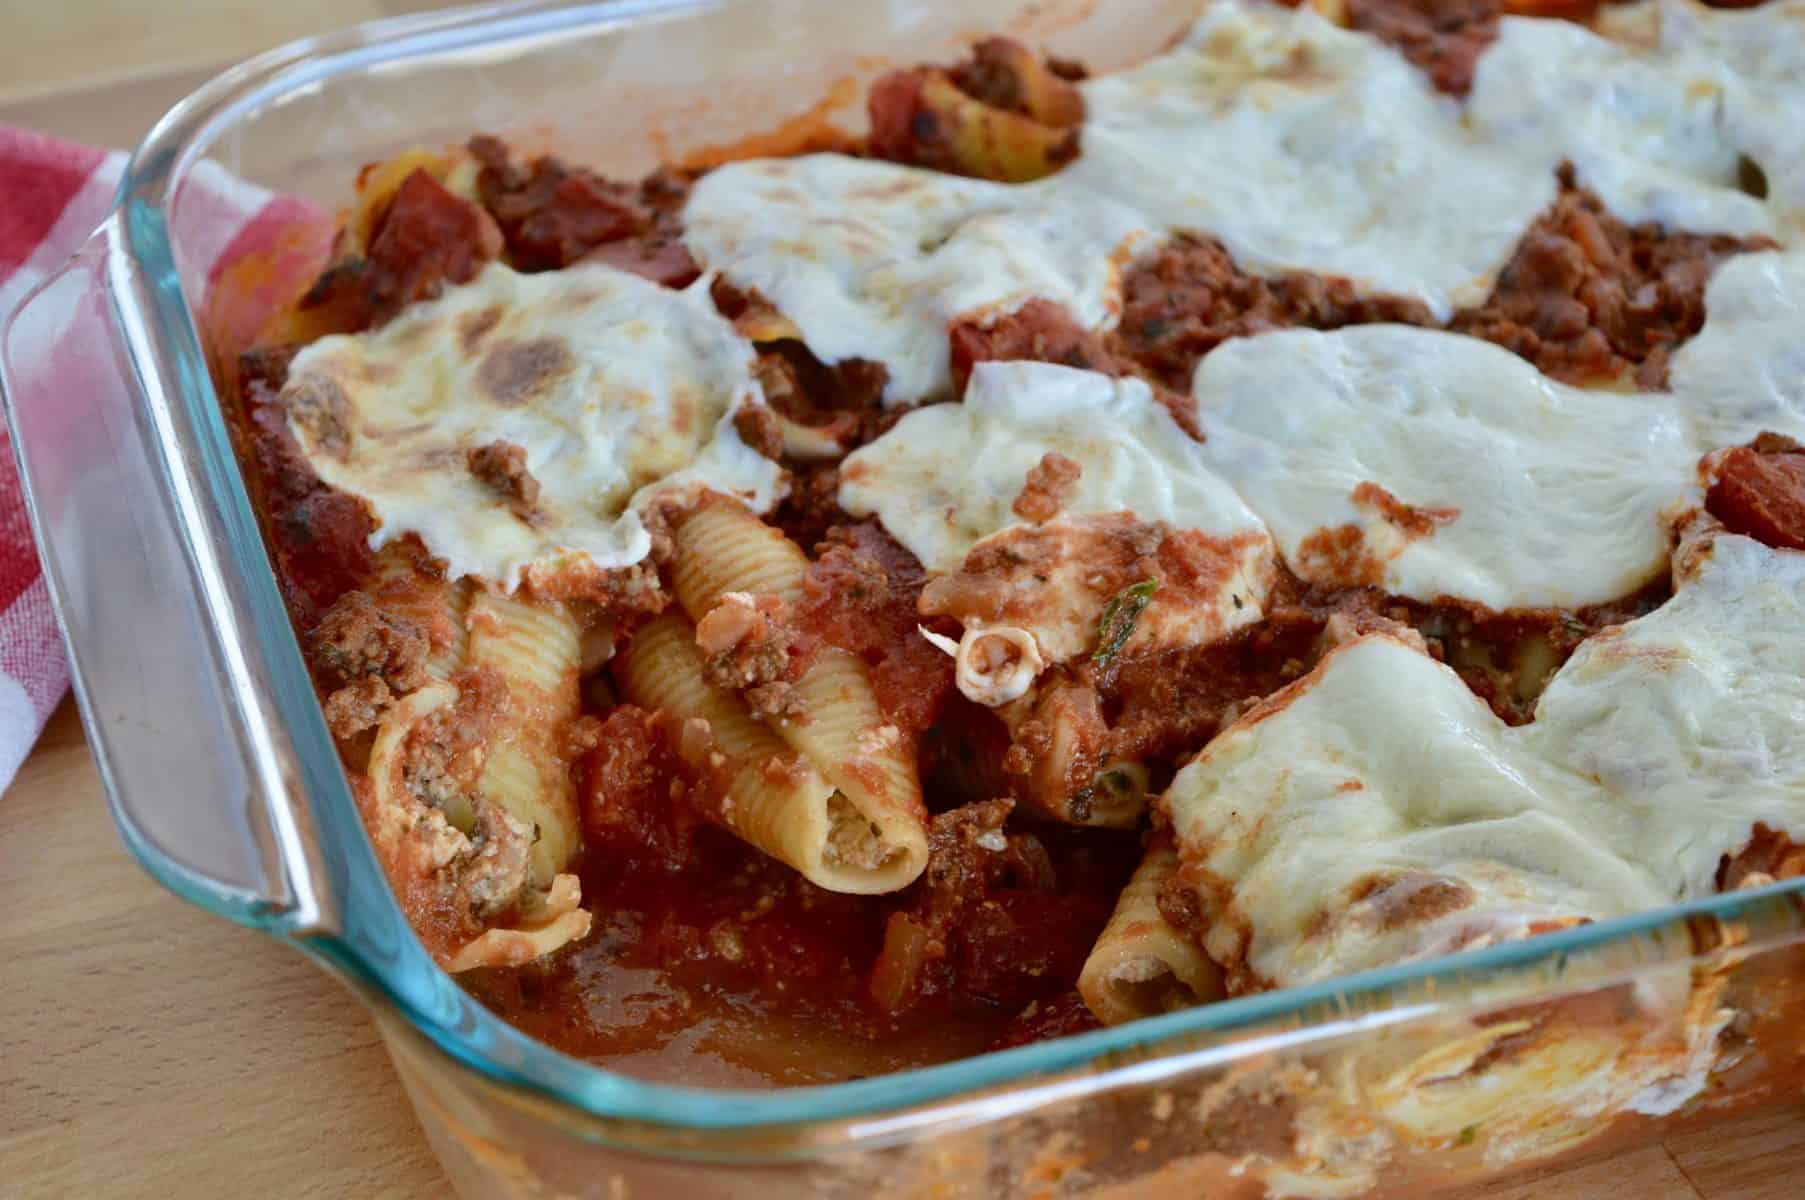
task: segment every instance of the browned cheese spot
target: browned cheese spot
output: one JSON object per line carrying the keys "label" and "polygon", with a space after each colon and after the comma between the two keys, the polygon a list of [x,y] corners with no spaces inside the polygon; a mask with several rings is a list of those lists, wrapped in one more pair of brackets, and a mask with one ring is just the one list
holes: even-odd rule
{"label": "browned cheese spot", "polygon": [[353,408],[349,399],[335,380],[325,375],[309,374],[294,380],[286,391],[286,401],[291,417],[306,433],[317,451],[341,462],[349,458]]}
{"label": "browned cheese spot", "polygon": [[466,355],[474,357],[486,337],[498,324],[503,314],[500,306],[490,306],[479,311],[465,314],[458,320],[458,337],[461,348]]}
{"label": "browned cheese spot", "polygon": [[496,345],[483,360],[478,372],[478,387],[494,402],[505,407],[517,407],[532,401],[549,381],[569,369],[571,362],[569,350],[561,340],[553,338],[536,338],[522,341],[508,340]]}

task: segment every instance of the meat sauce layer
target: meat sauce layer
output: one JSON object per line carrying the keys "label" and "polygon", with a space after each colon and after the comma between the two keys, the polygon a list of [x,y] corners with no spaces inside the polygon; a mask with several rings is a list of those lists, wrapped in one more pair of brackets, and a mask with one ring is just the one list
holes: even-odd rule
{"label": "meat sauce layer", "polygon": [[[932,815],[928,871],[895,896],[853,897],[823,891],[702,819],[666,725],[632,706],[597,707],[587,716],[578,783],[586,844],[576,869],[598,926],[581,945],[519,969],[472,971],[461,978],[474,995],[522,1029],[568,1052],[648,1077],[721,1084],[835,1082],[1094,1027],[1075,989],[1078,971],[1142,851],[1141,834],[1051,826],[1016,801],[1011,767],[1036,753],[1033,721],[1014,731],[952,690],[950,662],[915,634],[924,570],[878,526],[840,511],[833,463],[787,459],[792,491],[772,518],[813,560],[798,626],[810,644],[843,647],[868,663],[886,716],[922,737],[922,771]],[[1059,668],[1096,689],[1108,730],[1108,756],[1148,763],[1154,787],[1237,714],[1300,676],[1348,631],[1409,626],[1509,723],[1528,721],[1542,683],[1587,635],[1654,609],[1668,594],[1664,582],[1595,609],[1491,612],[1470,605],[1405,602],[1371,589],[1317,590],[1283,578],[1262,623],[1206,648]],[[299,304],[297,329],[313,333],[370,328],[499,258],[526,272],[597,260],[679,288],[699,275],[680,239],[682,202],[696,173],[669,169],[628,184],[546,157],[519,163],[493,138],[469,144],[478,168],[475,204],[421,171],[407,176],[375,219],[364,252],[328,270]],[[1623,224],[1563,171],[1557,202],[1529,229],[1485,304],[1457,313],[1448,327],[1504,345],[1556,379],[1663,386],[1669,354],[1702,325],[1704,287],[1722,259],[1766,243]],[[1307,274],[1250,275],[1210,236],[1184,235],[1128,266],[1120,327],[1103,335],[1079,328],[1059,306],[1036,301],[994,324],[955,323],[948,346],[957,381],[984,359],[1028,358],[1147,378],[1186,428],[1197,428],[1185,394],[1196,363],[1224,340],[1287,327],[1326,329],[1372,322],[1433,323],[1415,300],[1359,294],[1347,280]],[[236,369],[236,433],[294,622],[306,631],[371,573],[370,516],[358,501],[323,485],[300,454],[277,396],[298,336],[243,356]],[[1075,63],[1021,65],[1019,46],[993,40],[956,68],[920,68],[885,79],[872,90],[873,155],[954,170],[961,97],[1053,132],[1031,146],[1049,170],[1076,154]],[[883,370],[865,362],[823,366],[798,341],[761,342],[760,379],[776,412],[858,445],[895,420],[880,410]],[[1348,0],[1349,23],[1395,45],[1443,91],[1462,94],[1504,8],[1482,0]],[[1767,437],[1718,454],[1707,507],[1725,526],[1773,545],[1805,550],[1805,449]],[[1797,869],[1798,855],[1770,833],[1725,878]],[[717,286],[716,306],[738,319],[762,302]],[[773,431],[747,436],[777,453]],[[1184,929],[1183,905],[1174,900],[1167,917]],[[585,694],[606,697],[605,671]]]}

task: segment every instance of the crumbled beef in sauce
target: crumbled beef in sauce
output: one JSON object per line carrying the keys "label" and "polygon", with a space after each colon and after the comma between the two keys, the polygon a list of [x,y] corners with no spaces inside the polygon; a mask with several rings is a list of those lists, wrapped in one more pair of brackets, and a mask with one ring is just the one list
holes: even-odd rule
{"label": "crumbled beef in sauce", "polygon": [[292,348],[273,348],[246,352],[237,363],[242,426],[240,434],[250,464],[246,479],[263,517],[284,595],[297,626],[312,627],[335,599],[367,577],[372,559],[367,545],[374,524],[362,500],[326,486],[307,461],[289,427],[287,404],[281,396]]}
{"label": "crumbled beef in sauce", "polygon": [[[735,420],[742,440],[788,469],[789,493],[769,519],[811,555],[801,601],[777,611],[755,599],[698,627],[712,682],[738,690],[760,719],[799,719],[787,688],[816,646],[837,645],[866,662],[886,718],[918,745],[931,819],[929,868],[913,886],[889,898],[833,895],[740,843],[705,817],[710,782],[678,753],[679,730],[664,716],[621,703],[568,731],[577,752],[584,902],[603,919],[591,941],[522,970],[467,975],[471,989],[528,1031],[597,1058],[652,1048],[705,1024],[747,1032],[779,1018],[814,1023],[864,1047],[902,1046],[875,1071],[1095,1028],[1075,988],[1076,974],[1140,854],[1139,834],[1054,827],[1000,798],[1046,749],[1047,730],[1028,720],[1015,733],[954,690],[952,661],[916,634],[926,571],[876,521],[851,518],[836,503],[840,455],[879,436],[901,416],[882,405],[886,374],[875,362],[820,363],[761,299],[715,281],[714,303],[729,320],[767,316],[755,370],[770,406]],[[1670,592],[1664,579],[1612,605],[1493,614],[1470,604],[1405,602],[1369,588],[1314,590],[1285,575],[1259,624],[1205,647],[1054,667],[1043,682],[1078,681],[1093,687],[1108,731],[1105,758],[1146,763],[1156,791],[1197,747],[1354,635],[1375,630],[1415,639],[1513,725],[1530,720],[1543,683],[1587,635],[1654,609]],[[365,329],[499,258],[526,272],[599,261],[678,288],[700,276],[681,240],[681,211],[696,173],[666,169],[625,184],[544,156],[518,164],[495,138],[469,143],[480,166],[475,205],[422,171],[407,177],[373,227],[368,251],[327,271],[304,304],[332,311],[331,328]],[[1722,259],[1770,243],[1621,223],[1563,167],[1557,201],[1527,232],[1485,303],[1456,313],[1448,328],[1501,344],[1555,378],[1586,384],[1631,375],[1644,388],[1664,387],[1669,355],[1702,326],[1704,286]],[[1050,300],[949,327],[949,363],[959,393],[977,362],[1026,358],[1145,379],[1189,435],[1203,437],[1188,387],[1197,362],[1225,340],[1275,329],[1435,323],[1423,304],[1308,272],[1249,275],[1214,237],[1183,233],[1126,267],[1119,326],[1095,333]],[[353,589],[369,578],[371,518],[360,503],[323,486],[297,449],[279,398],[288,352],[248,354],[239,370],[254,476],[293,613],[306,626],[335,734],[364,735],[396,694],[424,681],[425,639]],[[872,155],[966,174],[976,106],[1033,125],[1027,160],[999,157],[1000,166],[1054,169],[1077,151],[1077,64],[1034,60],[1020,47],[993,38],[960,65],[896,72],[871,90]],[[1491,0],[1346,0],[1347,23],[1397,47],[1440,91],[1463,96],[1507,6]],[[1729,529],[1805,550],[1805,450],[1767,436],[1716,456],[1708,507]],[[537,497],[521,448],[500,440],[471,451],[467,469],[526,515]],[[433,730],[443,753],[416,755],[407,784],[436,805],[469,785],[455,757],[480,730]],[[1725,888],[1805,871],[1805,855],[1761,826],[1747,849],[1719,870]],[[1078,478],[1077,464],[1050,454],[1026,479],[1014,511],[1030,522],[1055,517]],[[653,512],[653,560],[620,574],[619,620],[662,607],[669,545]],[[1160,909],[1175,929],[1202,936],[1194,880],[1161,892]],[[652,989],[646,1005],[607,1015],[597,989]],[[478,721],[497,701],[482,679],[461,679]],[[845,1072],[818,1064],[775,1073],[790,1082],[822,1082]],[[950,80],[958,95],[930,94],[933,80]]]}
{"label": "crumbled beef in sauce", "polygon": [[681,241],[681,213],[694,175],[665,168],[632,185],[610,180],[584,169],[569,167],[554,156],[539,156],[524,166],[514,163],[505,145],[493,137],[481,136],[471,139],[468,152],[481,164],[476,183],[483,205],[501,229],[509,262],[523,272],[557,269],[581,261],[595,261],[639,274],[669,287],[684,287],[700,273]]}
{"label": "crumbled beef in sauce", "polygon": [[1013,1011],[1068,991],[1113,905],[1113,893],[1078,887],[1081,876],[1116,876],[1118,889],[1131,855],[1138,856],[1138,841],[1131,837],[1100,837],[1056,860],[1047,840],[1071,834],[1009,829],[1010,800],[974,801],[932,818],[928,869],[887,920],[884,945],[870,975],[871,994],[883,1011],[902,1012],[937,999],[957,1005],[982,1004]]}
{"label": "crumbled beef in sauce", "polygon": [[503,499],[518,516],[528,520],[534,513],[540,492],[540,484],[527,467],[525,449],[516,443],[497,440],[470,450],[467,455],[467,466],[473,476]]}
{"label": "crumbled beef in sauce", "polygon": [[1582,386],[1631,374],[1639,386],[1652,390],[1666,387],[1669,356],[1704,325],[1704,291],[1718,264],[1733,254],[1772,248],[1772,240],[1670,231],[1654,222],[1631,226],[1610,215],[1596,195],[1578,185],[1570,165],[1559,171],[1561,191],[1552,209],[1536,220],[1501,273],[1492,295],[1481,306],[1457,312],[1449,328],[1494,342],[1527,359],[1549,376]]}
{"label": "crumbled beef in sauce", "polygon": [[1022,519],[1033,522],[1046,522],[1056,517],[1074,492],[1082,473],[1081,465],[1068,457],[1049,451],[1027,474],[1021,491],[1012,502],[1011,511]]}
{"label": "crumbled beef in sauce", "polygon": [[356,331],[384,324],[408,304],[438,296],[445,286],[467,282],[500,253],[502,240],[494,222],[479,207],[449,190],[424,169],[416,169],[404,179],[375,224],[367,249],[339,260],[319,278],[301,302],[301,309],[321,312],[333,329]]}
{"label": "crumbled beef in sauce", "polygon": [[[1772,247],[1770,240],[1669,231],[1654,223],[1630,226],[1612,217],[1593,193],[1578,186],[1570,166],[1561,168],[1558,200],[1526,232],[1486,302],[1456,312],[1446,328],[1495,343],[1521,356],[1555,379],[1590,386],[1631,375],[1645,389],[1665,388],[1671,352],[1703,327],[1705,289],[1715,268],[1729,255]],[[1434,327],[1430,311],[1417,300],[1383,294],[1361,295],[1347,279],[1297,272],[1252,276],[1212,237],[1182,235],[1132,265],[1124,279],[1123,316],[1107,348],[1075,330],[1062,338],[991,335],[987,342],[1015,357],[1035,357],[1120,372],[1120,363],[1171,389],[1187,390],[1198,360],[1228,339],[1284,328],[1332,329],[1375,322]],[[960,344],[955,337],[954,362],[960,362]]]}
{"label": "crumbled beef in sauce", "polygon": [[1117,353],[1169,388],[1188,391],[1197,360],[1224,341],[1276,329],[1296,327],[1329,330],[1349,325],[1382,322],[1428,325],[1432,316],[1420,301],[1383,295],[1362,296],[1348,280],[1297,271],[1257,277],[1242,270],[1218,240],[1208,236],[1181,235],[1153,255],[1137,260],[1123,278],[1123,312],[1116,340]]}
{"label": "crumbled beef in sauce", "polygon": [[797,622],[821,641],[858,655],[869,666],[876,697],[887,718],[910,736],[934,724],[953,689],[952,661],[918,635],[920,595],[928,577],[917,559],[873,521],[835,526],[816,547],[816,558],[805,575]]}
{"label": "crumbled beef in sauce", "polygon": [[1393,46],[1428,77],[1435,89],[1461,97],[1469,92],[1479,57],[1495,38],[1501,5],[1495,0],[1345,0],[1349,26]]}

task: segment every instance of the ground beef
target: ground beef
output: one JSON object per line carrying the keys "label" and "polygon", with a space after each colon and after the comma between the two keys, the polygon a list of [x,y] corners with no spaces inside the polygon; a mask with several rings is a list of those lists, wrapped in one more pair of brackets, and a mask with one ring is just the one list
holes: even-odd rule
{"label": "ground beef", "polygon": [[405,178],[377,222],[362,257],[346,257],[327,270],[302,299],[301,308],[324,313],[331,328],[352,331],[382,325],[408,304],[436,296],[448,284],[466,283],[501,252],[502,240],[494,222],[477,206],[451,192],[428,172],[418,168]]}
{"label": "ground beef", "polygon": [[671,287],[688,286],[700,273],[681,243],[681,210],[695,176],[665,167],[635,185],[612,181],[589,171],[568,166],[553,156],[542,156],[523,166],[513,162],[505,145],[493,137],[478,136],[467,147],[481,165],[477,179],[478,195],[502,232],[509,261],[523,272],[556,269],[580,261],[600,261]]}
{"label": "ground beef", "polygon": [[688,862],[703,818],[688,801],[689,776],[677,752],[670,724],[656,714],[625,704],[612,708],[602,720],[595,746],[578,762],[579,808],[588,852],[599,861],[617,863],[628,861],[662,872],[679,872]]}
{"label": "ground beef", "polygon": [[347,741],[376,726],[392,702],[394,694],[381,677],[367,675],[333,691],[325,700],[323,708],[328,727],[335,737]]}
{"label": "ground beef", "polygon": [[1012,1019],[999,1033],[988,1049],[999,1050],[1072,1035],[1101,1028],[1102,1024],[1090,1010],[1076,989],[1049,999],[1032,1002]]}
{"label": "ground beef", "polygon": [[[985,361],[1031,360],[1048,362],[1114,375],[1151,374],[1145,362],[1137,361],[1126,347],[1115,344],[1079,325],[1066,308],[1054,302],[1036,298],[1015,312],[991,318],[956,320],[949,329],[950,363],[957,390],[963,391],[976,364]],[[1188,392],[1188,378],[1180,391],[1155,382],[1154,399],[1165,406],[1186,433],[1202,441],[1195,402]]]}
{"label": "ground beef", "polygon": [[858,655],[870,669],[874,691],[887,719],[910,737],[934,724],[953,689],[953,661],[919,635],[919,602],[927,576],[920,562],[873,521],[838,526],[828,532],[805,576],[802,599],[794,616],[795,623],[811,638]]}
{"label": "ground beef", "polygon": [[[762,347],[755,369],[769,405],[776,412],[798,424],[821,430],[849,445],[863,444],[887,429],[897,418],[885,411],[882,399],[889,373],[881,364],[861,359],[847,360],[830,367],[818,361],[800,341],[784,340]],[[716,289],[717,303],[722,290]]]}
{"label": "ground beef", "polygon": [[1077,486],[1082,470],[1080,463],[1055,452],[1048,452],[1028,473],[1022,490],[1010,506],[1014,514],[1030,522],[1044,522],[1053,519],[1069,501]]}
{"label": "ground beef", "polygon": [[1805,550],[1805,448],[1788,438],[1767,433],[1748,446],[1734,448],[1718,456],[1713,466],[1714,480],[1707,494],[1707,509],[1732,532],[1747,535],[1776,548]]}
{"label": "ground beef", "polygon": [[277,347],[246,352],[238,361],[240,412],[236,433],[247,463],[246,480],[266,524],[266,533],[285,600],[298,627],[305,628],[315,624],[332,601],[367,577],[372,562],[368,543],[374,524],[363,501],[325,486],[303,454],[289,426],[288,408],[282,392],[293,347]]}
{"label": "ground beef", "polygon": [[963,392],[974,364],[984,361],[1032,360],[1113,374],[1124,374],[1127,366],[1116,359],[1101,336],[1081,327],[1061,304],[1037,297],[1014,312],[992,319],[967,318],[954,321],[949,330],[950,365],[957,392]]}
{"label": "ground beef", "polygon": [[1380,321],[1428,326],[1434,321],[1427,307],[1414,299],[1385,295],[1361,296],[1349,280],[1296,271],[1261,277],[1242,270],[1219,240],[1201,235],[1179,235],[1155,253],[1136,261],[1124,277],[1123,313],[1115,340],[1118,354],[1167,387],[1188,392],[1197,360],[1228,339],[1282,328],[1299,327],[1326,330]]}
{"label": "ground beef", "polygon": [[791,488],[770,519],[771,523],[782,530],[793,541],[805,547],[821,543],[835,527],[853,524],[855,519],[838,506],[839,471],[837,462],[825,461],[790,466]]}
{"label": "ground beef", "polygon": [[1012,1012],[1068,994],[1141,850],[1138,836],[1095,831],[1013,829],[1009,800],[984,800],[939,813],[929,825],[929,865],[921,878],[900,896],[886,923],[884,944],[869,978],[871,993],[882,1010],[894,1013],[929,1004]]}
{"label": "ground beef", "polygon": [[746,405],[737,410],[733,416],[734,429],[744,443],[755,452],[774,461],[782,458],[783,442],[781,427],[771,408],[759,405]]}
{"label": "ground beef", "polygon": [[1653,222],[1630,226],[1610,215],[1597,195],[1577,185],[1571,166],[1562,166],[1557,202],[1528,229],[1484,304],[1457,312],[1449,328],[1497,343],[1535,364],[1545,375],[1582,385],[1634,372],[1638,385],[1651,389],[1666,387],[1669,355],[1703,326],[1705,288],[1717,266],[1730,255],[1774,246],[1769,239],[1672,232]]}
{"label": "ground beef", "polygon": [[[1704,291],[1717,265],[1730,255],[1773,246],[1769,239],[1671,232],[1654,223],[1630,226],[1612,217],[1595,194],[1578,186],[1570,166],[1561,167],[1558,200],[1527,230],[1486,302],[1456,312],[1446,328],[1500,344],[1557,380],[1592,385],[1633,373],[1640,387],[1664,388],[1670,354],[1704,324]],[[1006,320],[987,332],[953,331],[953,366],[985,357],[1030,357],[1121,373],[1124,365],[1171,389],[1187,391],[1198,360],[1227,339],[1293,326],[1324,330],[1378,322],[1434,327],[1430,310],[1414,299],[1386,294],[1360,295],[1350,280],[1297,271],[1261,277],[1244,272],[1220,242],[1200,235],[1181,235],[1134,263],[1124,277],[1123,319],[1106,343],[1065,321],[1065,329],[1049,318]]]}
{"label": "ground beef", "polygon": [[1470,90],[1478,58],[1496,37],[1500,4],[1495,0],[1347,0],[1348,25],[1395,47],[1428,77],[1433,87],[1445,93],[1462,97]]}
{"label": "ground beef", "polygon": [[340,685],[367,678],[381,679],[393,692],[404,693],[424,685],[429,679],[425,666],[430,647],[426,635],[406,618],[381,608],[367,593],[353,590],[337,600],[308,635],[308,647],[315,665],[329,681]]}
{"label": "ground beef", "polygon": [[525,449],[517,444],[501,439],[468,451],[467,466],[473,476],[507,501],[514,512],[523,519],[529,519],[535,510],[540,492],[540,484],[527,468]]}
{"label": "ground beef", "polygon": [[806,661],[798,654],[798,641],[782,600],[775,596],[729,593],[697,624],[696,643],[704,655],[704,677],[714,686],[731,691],[744,690],[755,715],[766,717],[799,715],[801,702],[790,685],[799,675]]}

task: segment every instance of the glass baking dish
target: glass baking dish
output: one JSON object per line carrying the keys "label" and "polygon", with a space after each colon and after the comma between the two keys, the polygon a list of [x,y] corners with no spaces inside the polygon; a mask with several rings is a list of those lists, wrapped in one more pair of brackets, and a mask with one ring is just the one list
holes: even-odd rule
{"label": "glass baking dish", "polygon": [[[1402,1195],[1485,1178],[1799,1095],[1805,1073],[1805,879],[1307,988],[1256,995],[1102,1031],[885,1077],[785,1091],[706,1090],[644,1083],[566,1057],[521,1035],[478,1005],[432,963],[409,929],[365,838],[258,533],[208,366],[224,335],[204,318],[202,264],[219,236],[196,175],[217,170],[328,207],[345,199],[358,166],[416,144],[450,143],[479,130],[622,174],[828,111],[856,129],[862,83],[889,64],[948,58],[973,33],[1004,31],[1105,69],[1156,49],[1195,15],[1195,0],[968,0],[956,5],[907,0],[620,0],[602,4],[531,3],[385,22],[278,50],[222,75],[170,112],[130,160],[112,216],[77,258],[35,292],[3,332],[3,385],[34,527],[73,660],[79,706],[123,837],[148,871],[191,902],[285,940],[350,984],[370,1007],[440,1159],[465,1197],[960,1197]],[[1539,1049],[1501,1052],[1532,1029]],[[1647,1075],[1651,1055],[1683,1065]]]}

